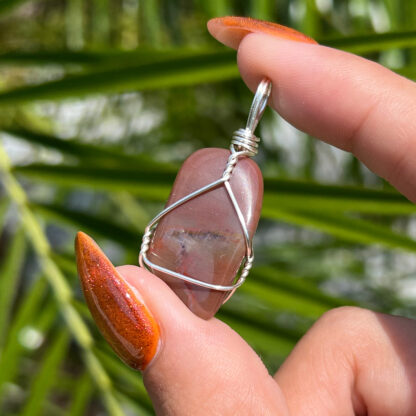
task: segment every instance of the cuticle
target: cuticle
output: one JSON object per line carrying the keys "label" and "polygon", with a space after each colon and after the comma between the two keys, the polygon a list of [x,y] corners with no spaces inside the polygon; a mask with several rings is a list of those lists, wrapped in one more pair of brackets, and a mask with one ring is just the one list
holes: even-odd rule
{"label": "cuticle", "polygon": [[151,316],[152,319],[154,320],[158,327],[159,332],[158,337],[158,343],[157,348],[152,358],[149,363],[147,363],[144,369],[139,371],[144,375],[146,371],[150,368],[157,359],[161,352],[164,346],[164,343],[162,339],[162,335],[164,332],[163,325],[159,323],[159,320],[155,316],[151,309],[148,306],[146,302],[143,298],[139,290],[135,287],[131,285],[126,282],[130,287],[139,302],[143,304],[143,305],[147,310]]}
{"label": "cuticle", "polygon": [[158,323],[159,329],[159,336],[157,349],[154,355],[150,361],[141,372],[143,375],[143,376],[148,372],[150,368],[154,366],[154,364],[158,359],[159,355],[160,357],[161,352],[164,347],[164,343],[162,340],[162,335],[161,337],[162,331],[162,330],[159,324]]}

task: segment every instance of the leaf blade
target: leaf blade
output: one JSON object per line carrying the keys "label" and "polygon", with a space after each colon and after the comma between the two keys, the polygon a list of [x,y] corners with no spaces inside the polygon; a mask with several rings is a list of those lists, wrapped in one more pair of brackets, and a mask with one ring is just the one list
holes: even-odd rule
{"label": "leaf blade", "polygon": [[69,343],[70,338],[68,333],[65,328],[57,334],[52,341],[48,349],[45,353],[46,355],[42,363],[39,371],[33,380],[30,391],[29,397],[21,413],[21,416],[34,416],[41,414],[43,406],[49,392],[53,389],[58,371],[59,366],[64,360]]}
{"label": "leaf blade", "polygon": [[115,69],[90,72],[65,77],[59,80],[48,82],[42,84],[17,88],[0,94],[0,105],[15,105],[29,101],[40,100],[60,99],[72,97],[82,97],[90,94],[105,93],[105,94],[141,90],[141,91],[192,85],[203,83],[220,81],[235,78],[238,72],[234,56],[230,51],[224,51],[217,53],[208,53],[165,61],[162,66],[159,62],[118,68],[115,75]]}

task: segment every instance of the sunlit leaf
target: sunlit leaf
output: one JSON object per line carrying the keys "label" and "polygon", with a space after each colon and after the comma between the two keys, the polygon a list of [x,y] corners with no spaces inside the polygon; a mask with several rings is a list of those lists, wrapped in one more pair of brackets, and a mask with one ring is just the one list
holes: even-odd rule
{"label": "sunlit leaf", "polygon": [[399,248],[411,251],[416,253],[416,241],[404,235],[393,232],[385,226],[378,224],[374,224],[368,221],[343,215],[338,215],[327,212],[311,211],[304,209],[290,210],[286,210],[282,208],[272,208],[264,207],[263,214],[266,218],[270,218],[308,227],[312,227],[345,240],[363,244],[376,244],[385,246],[391,248]]}

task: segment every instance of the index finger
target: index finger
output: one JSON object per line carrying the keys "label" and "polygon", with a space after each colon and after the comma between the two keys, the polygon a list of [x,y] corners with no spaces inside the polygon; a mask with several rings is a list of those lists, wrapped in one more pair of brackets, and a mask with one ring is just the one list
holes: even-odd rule
{"label": "index finger", "polygon": [[[242,39],[238,46],[238,63],[242,78],[253,91],[261,79],[266,76],[272,81],[273,85],[271,104],[281,115],[296,127],[316,137],[344,150],[350,151],[373,171],[387,180],[410,199],[416,202],[416,186],[412,183],[416,171],[416,84],[409,80],[398,75],[376,63],[354,55],[316,44],[290,40],[267,33],[260,33],[256,27],[256,33],[250,33]],[[222,27],[221,36],[222,42],[227,37],[227,31]],[[215,26],[211,26],[211,32],[215,37],[218,24],[218,20]],[[230,33],[236,30],[235,26]]]}

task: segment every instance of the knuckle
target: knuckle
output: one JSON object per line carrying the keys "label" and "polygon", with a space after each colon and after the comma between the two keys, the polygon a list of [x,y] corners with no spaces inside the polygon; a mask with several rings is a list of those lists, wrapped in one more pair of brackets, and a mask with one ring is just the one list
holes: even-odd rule
{"label": "knuckle", "polygon": [[324,313],[315,325],[319,332],[324,332],[333,335],[331,336],[346,337],[355,337],[361,334],[369,331],[374,324],[374,312],[359,307],[351,306],[343,306],[328,311]]}
{"label": "knuckle", "polygon": [[331,309],[324,313],[320,319],[321,320],[337,321],[342,320],[361,319],[367,315],[370,311],[360,307],[354,306],[343,306]]}
{"label": "knuckle", "polygon": [[374,339],[378,339],[379,328],[376,323],[375,313],[359,307],[349,306],[344,306],[330,310],[323,314],[311,329],[306,337],[306,344],[311,356],[321,370],[321,373],[326,374],[330,378],[334,368],[350,373],[356,365],[356,357],[362,355],[363,351],[369,349],[374,349]]}

